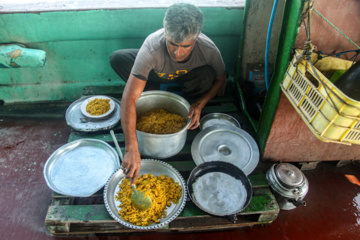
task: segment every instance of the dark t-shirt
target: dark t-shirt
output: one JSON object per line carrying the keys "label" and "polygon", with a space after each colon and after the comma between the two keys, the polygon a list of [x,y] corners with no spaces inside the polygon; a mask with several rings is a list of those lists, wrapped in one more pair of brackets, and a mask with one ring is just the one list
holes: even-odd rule
{"label": "dark t-shirt", "polygon": [[201,66],[208,65],[212,66],[214,68],[217,78],[225,73],[225,65],[220,52],[214,43],[205,35],[201,33],[200,34],[192,50],[191,55],[189,60],[183,63],[175,62],[170,56],[167,50],[164,29],[160,29],[147,37],[139,51],[132,69],[131,73],[136,77],[143,80],[147,80],[150,71],[153,70],[157,73],[160,78],[167,80],[170,82],[175,81],[176,78],[189,72],[193,69]]}

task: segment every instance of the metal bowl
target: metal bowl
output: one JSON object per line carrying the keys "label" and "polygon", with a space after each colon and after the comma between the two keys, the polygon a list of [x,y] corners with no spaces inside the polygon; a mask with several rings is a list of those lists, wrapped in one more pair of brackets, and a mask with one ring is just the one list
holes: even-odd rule
{"label": "metal bowl", "polygon": [[105,186],[104,191],[104,202],[107,210],[112,217],[121,224],[127,227],[134,229],[147,230],[160,228],[165,226],[176,218],[182,211],[185,205],[187,193],[185,181],[177,170],[170,165],[164,162],[158,160],[146,159],[142,159],[140,174],[152,174],[155,176],[166,175],[174,179],[174,181],[179,183],[182,188],[182,194],[177,204],[173,204],[169,207],[165,209],[167,217],[161,219],[160,223],[156,223],[145,226],[138,226],[130,223],[122,219],[118,213],[120,209],[118,206],[122,203],[118,200],[115,200],[115,196],[119,190],[119,186],[125,178],[125,176],[122,169],[117,170],[109,179]]}
{"label": "metal bowl", "polygon": [[162,108],[168,111],[179,115],[187,119],[187,123],[185,127],[178,132],[171,134],[151,134],[136,130],[139,147],[139,151],[142,156],[159,159],[164,159],[175,155],[181,151],[185,144],[187,133],[187,129],[190,123],[188,116],[190,109],[190,104],[182,97],[176,94],[164,91],[147,91],[142,93],[136,104],[137,117],[149,111]]}

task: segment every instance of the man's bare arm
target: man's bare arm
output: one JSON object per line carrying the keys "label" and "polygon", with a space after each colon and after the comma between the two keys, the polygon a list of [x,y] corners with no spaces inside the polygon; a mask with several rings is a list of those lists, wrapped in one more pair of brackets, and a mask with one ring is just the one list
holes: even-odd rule
{"label": "man's bare arm", "polygon": [[136,103],[138,99],[142,93],[146,84],[146,82],[130,74],[129,78],[125,86],[122,97],[121,104],[121,123],[124,135],[125,141],[125,152],[123,161],[122,166],[128,170],[126,176],[128,178],[132,178],[132,184],[136,184],[135,183],[138,177],[141,166],[141,159],[140,154],[138,148],[138,143],[136,135],[136,121],[137,117],[136,112]]}

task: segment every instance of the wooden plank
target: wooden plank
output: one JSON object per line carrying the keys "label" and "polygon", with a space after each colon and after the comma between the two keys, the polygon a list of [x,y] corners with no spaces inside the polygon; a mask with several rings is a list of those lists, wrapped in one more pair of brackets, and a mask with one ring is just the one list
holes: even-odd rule
{"label": "wooden plank", "polygon": [[[50,206],[45,221],[47,224],[53,221],[60,222],[58,221],[64,222],[98,221],[97,220],[105,221],[113,220],[106,210],[105,205],[101,204],[99,205],[58,205]],[[272,194],[268,196],[253,196],[250,203],[239,215],[261,214],[265,212],[268,213],[276,213],[279,211],[276,204],[275,198]],[[207,216],[208,214],[199,209],[195,204],[191,202],[187,202],[185,208],[179,216],[180,217]]]}
{"label": "wooden plank", "polygon": [[269,185],[268,180],[267,182],[266,175],[264,174],[260,174],[256,175],[249,175],[248,177],[251,183],[253,188],[255,188],[268,187]]}
{"label": "wooden plank", "polygon": [[[273,205],[274,198],[270,196],[255,196],[247,208],[242,212],[237,215],[238,219],[235,223],[230,222],[227,218],[221,217],[211,216],[197,208],[192,202],[188,202],[180,215],[169,224],[168,228],[162,230],[175,231],[190,231],[233,228],[245,226],[251,226],[258,224],[269,223],[276,219],[279,210],[278,206]],[[66,234],[70,233],[75,234],[94,232],[112,232],[116,231],[121,232],[140,232],[142,231],[129,229],[116,222],[108,213],[104,205],[66,205],[62,206],[50,206],[45,221],[46,225],[53,234]]]}
{"label": "wooden plank", "polygon": [[241,212],[241,215],[254,214],[258,213],[261,214],[265,212],[268,213],[275,213],[279,212],[279,209],[275,198],[274,195],[266,195],[264,196],[253,196],[249,205],[245,208],[243,212]]}
{"label": "wooden plank", "polygon": [[92,221],[115,221],[108,213],[104,204],[100,204],[98,205],[70,205],[54,206],[50,206],[47,215],[45,219],[45,223],[47,224],[55,222],[56,223],[58,222],[65,223],[69,222],[74,223],[81,223],[85,221],[87,222]]}

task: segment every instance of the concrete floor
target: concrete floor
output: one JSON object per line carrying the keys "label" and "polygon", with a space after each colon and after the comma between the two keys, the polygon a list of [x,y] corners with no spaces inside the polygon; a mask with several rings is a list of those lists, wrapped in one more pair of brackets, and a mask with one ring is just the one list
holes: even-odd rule
{"label": "concrete floor", "polygon": [[50,235],[44,223],[45,218],[48,207],[51,203],[51,191],[46,184],[43,175],[43,167],[49,156],[58,148],[66,143],[71,129],[66,124],[64,118],[27,118],[23,117],[13,118],[0,116],[0,190],[1,194],[0,201],[0,239],[19,240],[65,239],[122,239],[126,240],[145,239],[272,239],[280,240],[360,239],[360,171],[360,163],[354,163],[341,167],[336,167],[335,162],[321,162],[316,169],[304,172],[309,181],[309,191],[306,197],[307,207],[302,206],[290,211],[281,211],[277,219],[271,225],[252,227],[226,231],[218,231],[195,233],[168,233],[122,234],[60,237]]}

